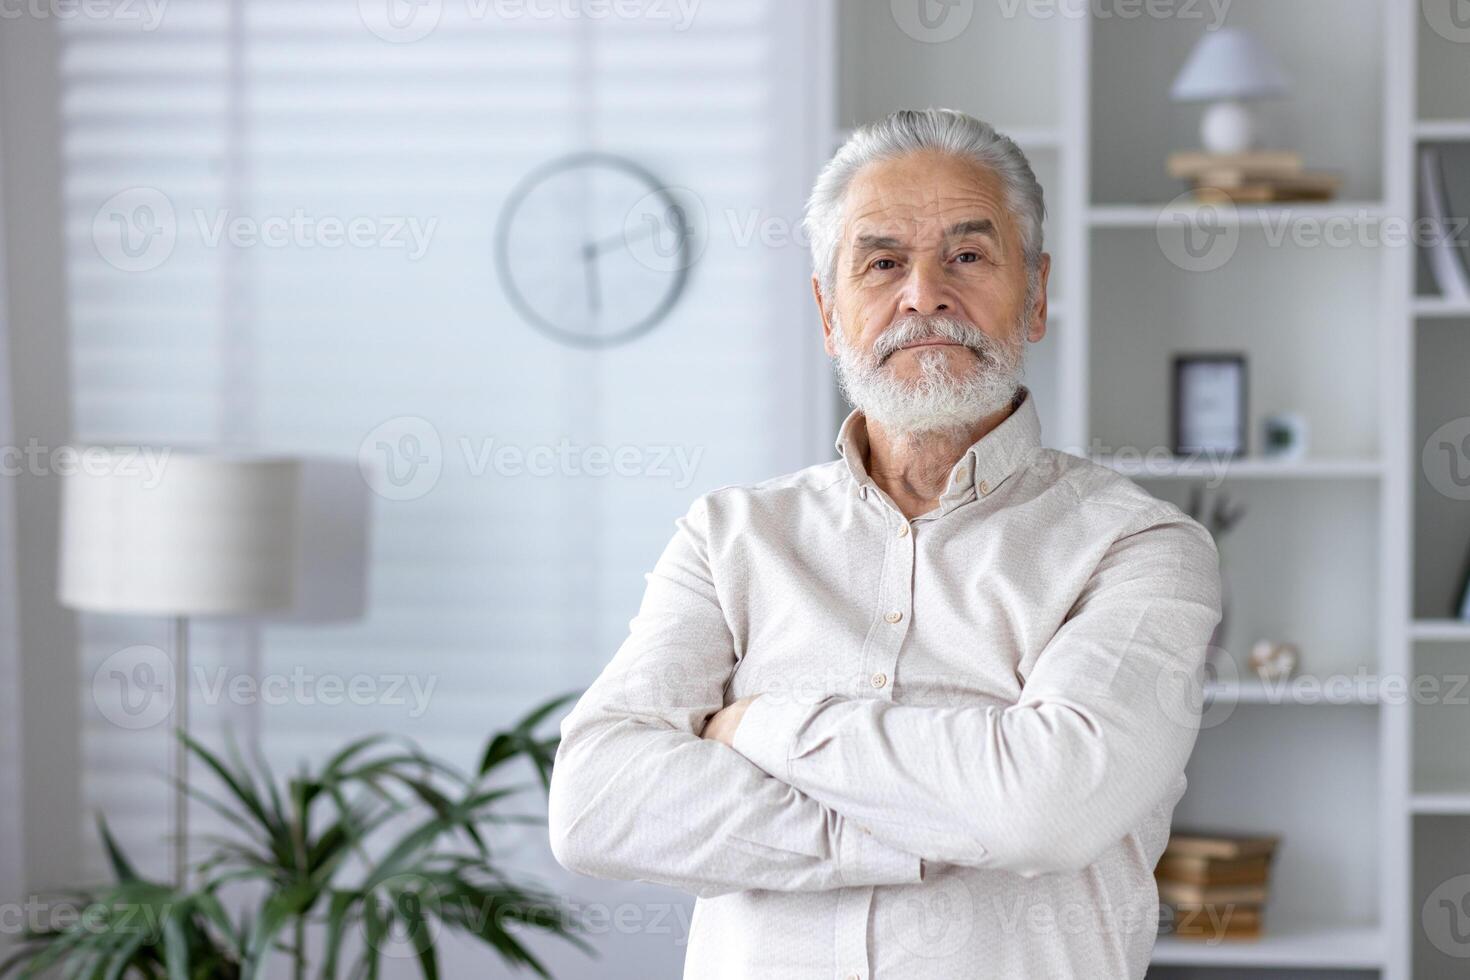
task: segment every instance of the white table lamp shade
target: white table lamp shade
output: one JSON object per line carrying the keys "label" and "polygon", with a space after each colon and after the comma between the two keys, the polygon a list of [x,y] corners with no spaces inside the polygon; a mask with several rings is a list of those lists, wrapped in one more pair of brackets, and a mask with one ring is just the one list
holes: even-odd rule
{"label": "white table lamp shade", "polygon": [[1205,33],[1172,83],[1171,96],[1174,101],[1210,101],[1260,98],[1283,94],[1288,86],[1288,81],[1275,58],[1254,36],[1239,28],[1222,28]]}
{"label": "white table lamp shade", "polygon": [[291,458],[169,452],[155,473],[136,455],[93,449],[81,453],[83,464],[63,480],[59,594],[63,604],[90,611],[181,616],[245,614],[287,608],[294,599],[300,463]]}

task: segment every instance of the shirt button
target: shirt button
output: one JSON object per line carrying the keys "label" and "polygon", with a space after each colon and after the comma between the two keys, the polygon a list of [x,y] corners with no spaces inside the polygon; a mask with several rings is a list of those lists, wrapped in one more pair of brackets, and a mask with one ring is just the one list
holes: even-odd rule
{"label": "shirt button", "polygon": [[887,678],[885,674],[881,672],[877,672],[872,675],[871,679],[871,683],[874,688],[880,689],[886,686],[887,682]]}
{"label": "shirt button", "polygon": [[886,614],[885,618],[888,623],[895,624],[899,623],[903,617],[903,612],[895,610]]}
{"label": "shirt button", "polygon": [[898,537],[906,537],[910,532],[910,525],[906,522],[899,526],[898,533]]}
{"label": "shirt button", "polygon": [[979,485],[980,492],[983,494],[988,494],[991,488],[988,481],[982,480]]}

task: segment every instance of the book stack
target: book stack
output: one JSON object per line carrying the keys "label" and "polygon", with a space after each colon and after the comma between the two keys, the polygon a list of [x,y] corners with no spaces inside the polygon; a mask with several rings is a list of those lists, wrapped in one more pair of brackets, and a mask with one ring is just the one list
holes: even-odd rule
{"label": "book stack", "polygon": [[1333,173],[1303,171],[1300,155],[1294,151],[1264,150],[1235,154],[1215,154],[1199,151],[1175,152],[1168,157],[1169,176],[1190,181],[1196,198],[1202,202],[1264,203],[1290,201],[1329,201],[1337,192],[1341,179]]}
{"label": "book stack", "polygon": [[1171,910],[1173,921],[1169,931],[1180,938],[1217,941],[1223,939],[1256,939],[1261,935],[1263,908],[1268,896],[1269,870],[1279,838],[1274,836],[1250,836],[1174,831],[1155,871],[1160,901]]}

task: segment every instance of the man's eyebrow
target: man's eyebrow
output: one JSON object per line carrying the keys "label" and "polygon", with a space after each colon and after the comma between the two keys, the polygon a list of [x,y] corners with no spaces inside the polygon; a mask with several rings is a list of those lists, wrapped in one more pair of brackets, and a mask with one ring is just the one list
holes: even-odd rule
{"label": "man's eyebrow", "polygon": [[948,238],[962,237],[968,235],[984,235],[994,238],[998,237],[994,223],[989,219],[971,219],[957,223],[950,228],[946,234]]}
{"label": "man's eyebrow", "polygon": [[853,252],[861,252],[882,249],[897,249],[902,248],[902,243],[898,238],[884,235],[862,234],[855,239],[853,246]]}

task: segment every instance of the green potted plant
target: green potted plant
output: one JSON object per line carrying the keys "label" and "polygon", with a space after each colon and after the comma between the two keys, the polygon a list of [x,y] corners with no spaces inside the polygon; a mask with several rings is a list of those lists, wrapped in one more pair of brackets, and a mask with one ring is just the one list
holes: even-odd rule
{"label": "green potted plant", "polygon": [[[116,880],[109,886],[79,894],[80,913],[73,923],[25,934],[19,950],[0,966],[0,976],[32,977],[58,966],[65,976],[111,980],[130,978],[253,980],[267,976],[267,962],[285,951],[295,978],[376,977],[390,935],[405,941],[425,978],[439,977],[437,933],[445,927],[485,943],[506,964],[550,976],[515,933],[537,929],[590,950],[561,914],[556,897],[510,878],[496,861],[484,834],[497,825],[540,821],[545,818],[501,812],[504,803],[527,787],[495,782],[516,759],[531,762],[545,791],[559,738],[538,736],[535,730],[574,695],[539,705],[512,728],[492,735],[473,775],[430,757],[409,739],[380,735],[354,740],[314,772],[306,769],[279,785],[261,757],[248,764],[235,748],[224,758],[180,732],[191,754],[217,776],[223,789],[218,796],[191,788],[189,794],[227,821],[233,833],[215,839],[183,889],[145,878],[127,859],[99,817],[99,831]],[[237,885],[252,895],[241,915],[231,916],[224,893]],[[323,936],[317,963],[309,956],[307,935],[314,924]],[[346,939],[359,930],[365,941],[353,949]]]}

